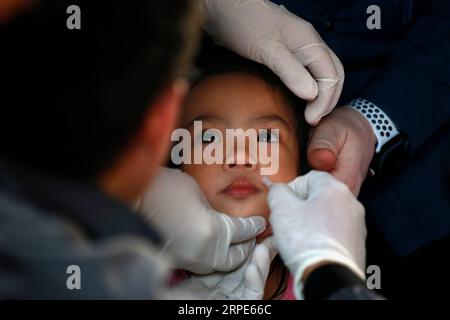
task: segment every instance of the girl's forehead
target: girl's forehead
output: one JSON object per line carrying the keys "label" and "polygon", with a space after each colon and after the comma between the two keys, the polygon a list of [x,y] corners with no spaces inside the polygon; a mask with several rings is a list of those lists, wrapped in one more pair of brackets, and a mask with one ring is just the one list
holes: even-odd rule
{"label": "girl's forehead", "polygon": [[191,122],[198,118],[202,118],[213,122],[229,123],[234,122],[248,122],[248,124],[260,124],[263,122],[285,122],[288,126],[292,126],[292,112],[290,112],[290,107],[286,105],[279,91],[275,88],[270,87],[264,80],[260,79],[253,75],[234,73],[215,76],[200,81],[191,91],[188,95],[184,106],[182,119],[184,124]]}

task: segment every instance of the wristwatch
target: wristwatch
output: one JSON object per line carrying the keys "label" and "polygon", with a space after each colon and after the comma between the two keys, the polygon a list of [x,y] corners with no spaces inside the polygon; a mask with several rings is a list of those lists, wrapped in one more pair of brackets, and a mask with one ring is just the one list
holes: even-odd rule
{"label": "wristwatch", "polygon": [[395,158],[404,152],[406,145],[406,139],[404,134],[400,132],[394,123],[385,112],[373,103],[362,98],[358,98],[350,101],[350,107],[364,116],[369,122],[373,130],[377,140],[375,151],[372,161],[369,167],[369,173],[372,177],[379,173],[381,169],[388,159]]}

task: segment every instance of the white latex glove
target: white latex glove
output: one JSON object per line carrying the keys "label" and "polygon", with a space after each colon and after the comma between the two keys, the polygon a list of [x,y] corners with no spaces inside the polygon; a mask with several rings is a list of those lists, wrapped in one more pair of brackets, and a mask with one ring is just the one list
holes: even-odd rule
{"label": "white latex glove", "polygon": [[289,184],[271,184],[265,179],[266,184],[270,185],[268,200],[271,211],[270,220],[274,234],[275,243],[286,265],[294,276],[296,297],[301,299],[303,286],[301,282],[305,270],[309,267],[322,262],[334,262],[346,266],[363,279],[365,279],[365,248],[366,230],[364,217],[365,213],[364,208],[354,196],[345,184],[340,182],[325,172],[312,171],[306,175],[297,178]]}
{"label": "white latex glove", "polygon": [[204,0],[208,22],[205,28],[216,41],[244,57],[266,65],[284,82],[287,87],[299,97],[310,101],[305,111],[305,117],[308,123],[315,125],[335,107],[342,90],[344,75],[344,69],[338,58],[324,42],[310,23],[291,13],[282,6],[278,6],[268,0]]}
{"label": "white latex glove", "polygon": [[150,224],[158,228],[166,240],[165,249],[175,260],[174,268],[187,270],[200,274],[205,274],[217,271],[229,271],[235,269],[246,260],[254,247],[256,236],[264,230],[266,226],[264,218],[257,216],[246,218],[234,218],[212,210],[194,178],[177,169],[161,168],[158,176],[152,183],[148,191],[141,197],[138,210]]}
{"label": "white latex glove", "polygon": [[273,249],[272,238],[267,238],[261,243],[256,245],[253,252],[247,261],[240,267],[234,271],[227,273],[219,272],[208,275],[197,276],[193,276],[172,288],[173,290],[189,292],[193,294],[192,298],[204,300],[208,299],[221,300],[261,300],[264,294],[265,286],[271,263],[277,252]]}

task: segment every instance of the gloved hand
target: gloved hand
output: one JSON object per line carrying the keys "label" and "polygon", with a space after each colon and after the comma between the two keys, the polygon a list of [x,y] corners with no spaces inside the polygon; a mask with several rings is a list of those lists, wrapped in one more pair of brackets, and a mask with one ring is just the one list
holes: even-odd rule
{"label": "gloved hand", "polygon": [[261,243],[256,245],[252,254],[246,262],[236,270],[229,273],[218,272],[209,275],[193,276],[172,288],[178,292],[183,291],[196,295],[191,298],[205,300],[225,300],[261,300],[264,294],[265,286],[271,263],[276,254],[276,252],[273,247],[271,238],[267,238]]}
{"label": "gloved hand", "polygon": [[259,216],[244,218],[234,218],[218,212],[211,209],[205,197],[194,179],[181,171],[176,169],[161,168],[160,172],[148,191],[141,198],[138,207],[138,212],[162,233],[166,240],[165,248],[175,259],[174,268],[188,270],[198,274],[205,274],[217,271],[229,271],[235,269],[246,260],[254,247],[255,242],[254,238],[266,228],[265,219]]}
{"label": "gloved hand", "polygon": [[308,123],[315,125],[335,107],[342,90],[344,75],[344,70],[341,63],[337,57],[323,41],[312,25],[308,22],[291,13],[282,6],[278,6],[267,0],[204,0],[208,22],[205,28],[212,37],[221,44],[244,57],[266,65],[276,74],[277,74],[289,89],[301,98],[312,101],[308,103],[305,112],[305,117]]}
{"label": "gloved hand", "polygon": [[274,234],[275,244],[288,268],[294,277],[296,298],[302,299],[302,281],[305,270],[320,263],[327,262],[337,263],[348,267],[363,279],[365,279],[365,248],[366,230],[364,216],[365,211],[363,207],[352,194],[348,187],[325,172],[312,171],[306,175],[297,178],[289,184],[270,184],[264,179],[270,188],[268,198],[271,213],[270,220]]}

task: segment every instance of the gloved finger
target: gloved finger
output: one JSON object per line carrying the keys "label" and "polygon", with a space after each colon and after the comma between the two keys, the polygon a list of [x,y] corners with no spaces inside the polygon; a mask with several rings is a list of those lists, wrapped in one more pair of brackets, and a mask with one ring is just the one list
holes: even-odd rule
{"label": "gloved finger", "polygon": [[307,199],[309,190],[308,191],[307,182],[307,177],[305,174],[304,176],[300,176],[296,178],[292,181],[288,183],[288,185],[294,192],[298,196],[303,199]]}
{"label": "gloved finger", "polygon": [[242,284],[244,288],[241,299],[246,300],[261,300],[264,295],[265,285],[265,281],[262,281],[256,266],[257,265],[251,264],[247,267],[244,277],[244,283]]}
{"label": "gloved finger", "polygon": [[313,170],[305,175],[294,180],[289,185],[295,192],[297,194],[301,195],[305,199],[310,197],[312,193],[315,193],[322,190],[335,185],[337,183],[339,183],[332,175],[326,172]]}
{"label": "gloved finger", "polygon": [[318,91],[316,80],[312,77],[310,73],[289,50],[283,43],[278,43],[267,49],[262,55],[262,63],[268,66],[283,82],[294,94],[303,99],[308,101],[316,98]]}
{"label": "gloved finger", "polygon": [[341,95],[345,77],[345,73],[344,68],[338,57],[336,55],[332,50],[328,48],[329,53],[331,57],[334,62],[337,72],[338,80],[331,104],[331,105],[335,107],[336,106]]}
{"label": "gloved finger", "polygon": [[279,206],[285,207],[296,202],[299,198],[287,184],[278,183],[271,185],[269,190],[268,197],[268,204],[271,209],[271,213],[270,220],[276,215],[278,211],[274,210]]}
{"label": "gloved finger", "polygon": [[308,103],[305,112],[305,117],[308,123],[312,125],[316,125],[322,117],[329,113],[334,107],[331,103],[333,99],[339,77],[337,68],[328,48],[324,43],[320,42],[305,46],[297,50],[294,55],[297,59],[303,63],[316,81],[318,85],[318,97],[313,101]]}
{"label": "gloved finger", "polygon": [[269,272],[270,268],[271,261],[270,256],[270,252],[269,248],[265,245],[260,244],[256,246],[251,260],[248,266],[244,276],[244,285],[246,289],[245,291],[244,298],[254,300],[262,299],[264,294],[265,286]]}
{"label": "gloved finger", "polygon": [[255,246],[250,262],[251,266],[252,264],[256,266],[260,276],[265,280],[267,277],[270,266],[271,261],[272,262],[271,258],[271,254],[268,246],[262,243]]}
{"label": "gloved finger", "polygon": [[318,94],[317,98],[313,101],[307,103],[305,111],[305,119],[311,126],[315,126],[319,123],[321,119],[332,111],[335,106],[336,105],[332,105],[332,101],[335,95],[337,80],[323,79],[317,79],[318,87]]}
{"label": "gloved finger", "polygon": [[252,239],[262,232],[266,229],[266,222],[264,218],[260,216],[255,216],[243,218],[241,217],[231,217],[225,214],[221,214],[218,216],[222,219],[226,220],[226,226],[230,229],[231,235],[231,243],[238,243]]}
{"label": "gloved finger", "polygon": [[224,275],[218,272],[202,275],[194,275],[190,277],[195,280],[202,283],[205,287],[209,289],[217,287],[219,283],[223,280]]}
{"label": "gloved finger", "polygon": [[225,257],[222,264],[215,265],[215,270],[223,272],[228,272],[234,270],[242,264],[246,260],[247,260],[253,249],[255,245],[255,240],[250,240],[245,242],[237,244],[231,245],[227,253],[225,253]]}
{"label": "gloved finger", "polygon": [[[288,185],[280,183],[274,183],[267,177],[263,177],[262,182],[266,185],[269,190],[267,201],[272,211],[272,215],[276,212],[275,208],[279,205],[283,206],[283,205],[288,205],[295,202],[298,197],[294,192]],[[264,239],[267,241],[271,241],[270,243],[272,249],[277,250],[276,247],[275,242],[270,240],[273,238],[272,237]]]}
{"label": "gloved finger", "polygon": [[326,122],[323,122],[313,129],[307,151],[307,156],[309,164],[316,170],[329,171],[335,167],[338,155],[341,149],[339,138],[337,135],[336,130]]}
{"label": "gloved finger", "polygon": [[267,247],[269,251],[269,253],[270,261],[272,262],[275,257],[278,253],[278,250],[274,240],[274,238],[275,237],[271,236],[266,238],[258,245],[263,245]]}

